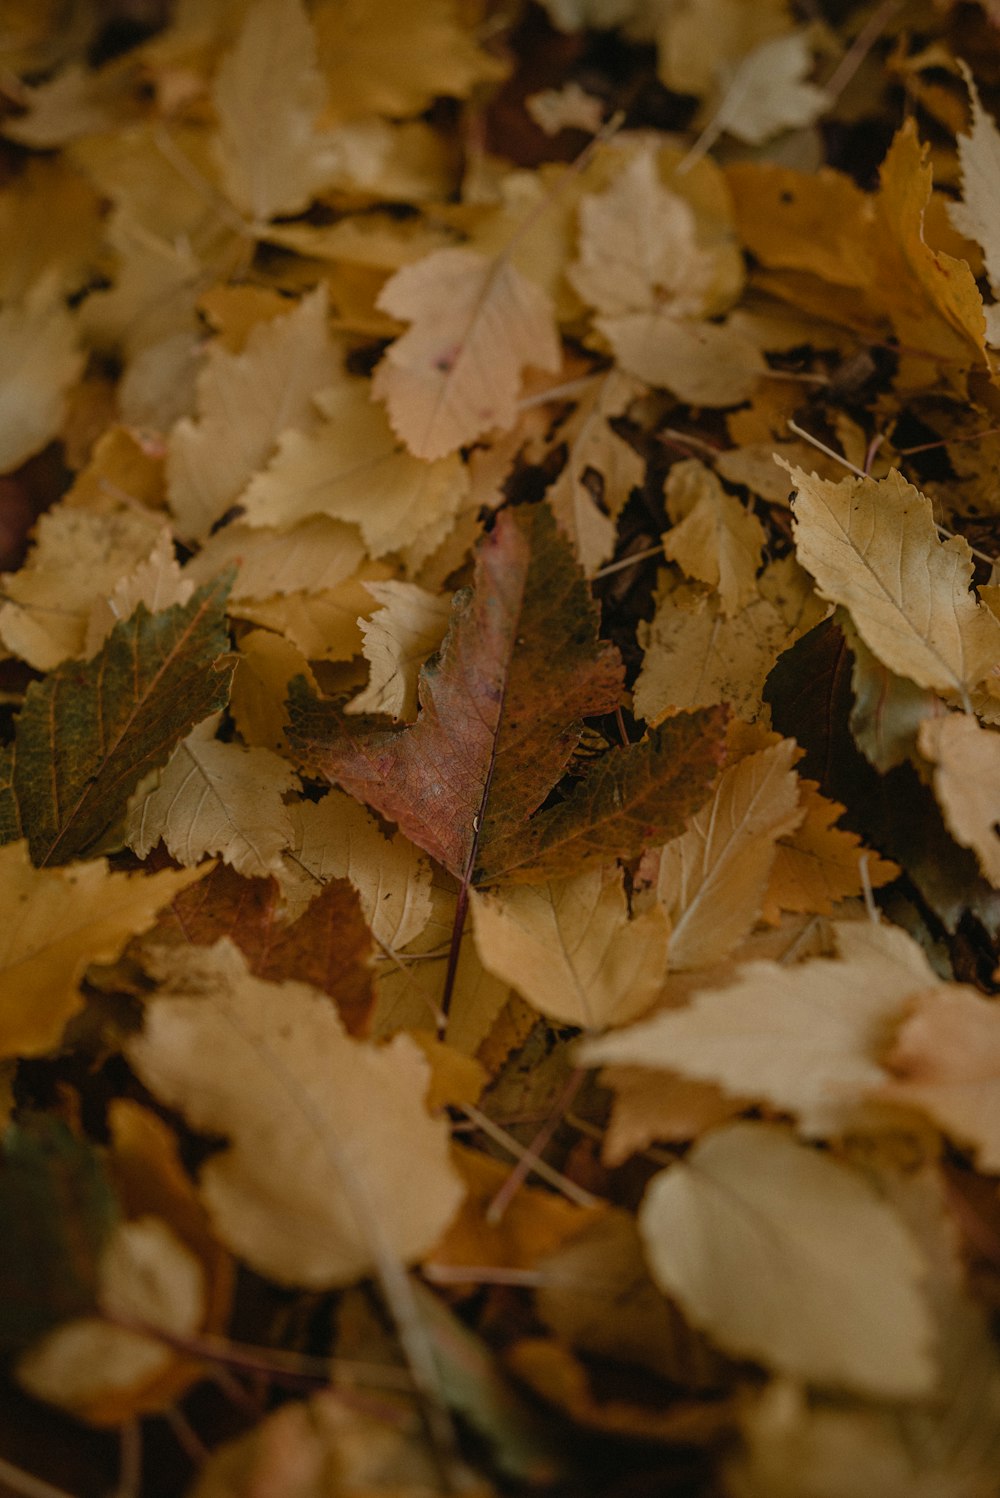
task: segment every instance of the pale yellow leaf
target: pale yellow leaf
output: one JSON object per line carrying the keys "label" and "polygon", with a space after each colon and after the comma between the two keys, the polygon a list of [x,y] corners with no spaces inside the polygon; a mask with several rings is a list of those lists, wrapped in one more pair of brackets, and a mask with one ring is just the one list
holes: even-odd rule
{"label": "pale yellow leaf", "polygon": [[1000,734],[979,724],[974,716],[962,714],[922,718],[918,732],[919,752],[934,765],[933,780],[935,793],[949,829],[958,842],[974,851],[985,876],[995,888],[1000,886]]}
{"label": "pale yellow leaf", "polygon": [[[130,617],[141,602],[152,614],[188,602],[195,588],[194,581],[184,576],[176,559],[174,544],[169,527],[164,527],[148,557],[122,576],[107,595],[97,598],[92,606],[87,622],[84,652],[88,658],[95,654],[117,623]],[[2,633],[2,611],[0,611],[0,633]]]}
{"label": "pale yellow leaf", "polygon": [[709,322],[655,310],[596,317],[595,326],[606,339],[622,369],[649,384],[669,390],[686,403],[715,407],[733,406],[751,397],[761,376],[767,373],[767,364],[757,345],[736,327],[724,322]]}
{"label": "pale yellow leaf", "polygon": [[293,834],[280,877],[286,897],[296,910],[332,878],[347,878],[358,892],[364,916],[379,946],[392,954],[405,948],[423,931],[431,915],[431,870],[427,858],[399,832],[387,837],[367,809],[338,790],[330,790],[319,802],[299,801],[288,808]]}
{"label": "pale yellow leaf", "polygon": [[972,128],[969,134],[960,133],[956,138],[962,178],[962,200],[948,202],[948,213],[954,228],[980,245],[990,286],[995,296],[1000,288],[1000,208],[994,186],[1000,174],[1000,133],[994,120],[983,108],[976,84],[966,64],[959,62],[970,96],[972,115]]}
{"label": "pale yellow leaf", "polygon": [[84,358],[78,350],[75,321],[56,292],[54,281],[37,283],[24,302],[8,304],[0,310],[0,473],[8,473],[44,447],[58,432],[63,417],[67,392],[82,370]]}
{"label": "pale yellow leaf", "polygon": [[796,637],[774,604],[763,594],[730,620],[723,616],[718,599],[690,585],[662,589],[653,620],[640,622],[637,635],[644,652],[643,664],[634,688],[635,713],[651,723],[678,712],[726,701],[740,717],[754,719],[760,714],[762,688],[776,658]]}
{"label": "pale yellow leaf", "polygon": [[800,801],[804,815],[799,828],[778,843],[762,913],[764,920],[777,924],[783,911],[829,915],[840,900],[861,895],[866,883],[872,888],[879,888],[899,876],[898,866],[865,848],[857,834],[835,825],[845,808],[821,795],[815,782],[800,779]]}
{"label": "pale yellow leaf", "polygon": [[150,875],[110,871],[105,860],[97,859],[53,869],[32,868],[25,841],[17,841],[0,848],[2,891],[0,901],[0,1033],[0,1057],[41,1055],[57,1046],[67,1021],[85,1006],[79,985],[89,964],[115,961],[131,937],[151,927],[158,911],[208,870],[163,870]]}
{"label": "pale yellow leaf", "polygon": [[283,752],[290,751],[285,734],[288,723],[286,704],[289,694],[289,684],[296,675],[304,675],[314,690],[319,690],[305,657],[291,641],[267,630],[251,630],[241,641],[232,687],[229,708],[241,736],[248,745]]}
{"label": "pale yellow leaf", "polygon": [[437,95],[466,99],[476,84],[503,78],[507,65],[480,46],[469,23],[476,12],[465,12],[457,0],[423,0],[418,8],[406,0],[321,0],[314,13],[321,63],[330,81],[331,113],[338,118],[375,114],[401,116],[421,114]]}
{"label": "pale yellow leaf", "polygon": [[323,419],[310,433],[287,432],[267,468],[253,479],[241,500],[247,524],[286,527],[309,516],[324,515],[357,526],[372,557],[412,545],[426,529],[443,520],[450,521],[466,501],[469,477],[458,456],[448,456],[428,464],[401,448],[383,409],[372,401],[371,388],[366,380],[344,380],[315,398]]}
{"label": "pale yellow leaf", "polygon": [[811,125],[833,102],[825,90],[806,80],[813,65],[807,30],[799,30],[761,42],[745,55],[728,80],[725,93],[712,120],[713,132],[727,131],[741,141],[759,146],[781,131]]}
{"label": "pale yellow leaf", "polygon": [[431,1119],[424,1105],[430,1071],[417,1046],[404,1035],[381,1047],[347,1037],[334,1005],[321,993],[299,982],[269,983],[249,975],[240,952],[225,941],[212,948],[171,949],[162,956],[163,988],[148,1006],[144,1031],[126,1045],[129,1059],[147,1086],[168,1105],[180,1109],[195,1129],[226,1136],[229,1145],[206,1162],[200,1174],[202,1196],[221,1239],[260,1273],[281,1283],[321,1289],[350,1283],[391,1261],[413,1262],[430,1249],[452,1219],[462,1196],[462,1184],[448,1158],[449,1133],[446,1119]]}
{"label": "pale yellow leaf", "polygon": [[731,1097],[713,1083],[672,1075],[662,1071],[629,1066],[611,1066],[601,1070],[599,1084],[614,1091],[614,1101],[602,1148],[602,1161],[611,1168],[621,1165],[634,1154],[659,1141],[673,1144],[686,1142],[751,1107],[750,1100]]}
{"label": "pale yellow leaf", "polygon": [[[322,515],[314,515],[287,528],[256,527],[242,519],[225,526],[210,536],[198,554],[186,565],[185,574],[199,586],[235,562],[237,570],[230,597],[235,600],[271,598],[292,593],[320,593],[337,587],[355,573],[365,558],[365,547],[355,527]],[[281,516],[275,518],[275,527],[282,527]]]}
{"label": "pale yellow leaf", "polygon": [[524,100],[526,110],[534,122],[548,135],[555,135],[566,129],[576,129],[595,134],[600,130],[604,115],[604,102],[596,96],[588,93],[575,81],[571,81],[558,88],[550,88],[530,95]]}
{"label": "pale yellow leaf", "polygon": [[305,210],[329,171],[330,146],[314,126],[325,102],[326,88],[317,64],[316,41],[302,0],[254,0],[247,6],[236,42],[223,58],[213,82],[212,97],[219,123],[218,150],[223,185],[230,200],[256,224]]}
{"label": "pale yellow leaf", "polygon": [[763,41],[786,32],[791,28],[789,0],[755,0],[752,5],[743,0],[684,0],[657,12],[658,73],[664,83],[676,92],[704,95],[714,87],[721,72],[738,61]]}
{"label": "pale yellow leaf", "polygon": [[713,471],[698,460],[688,459],[672,465],[665,488],[667,512],[674,525],[663,537],[664,555],[678,564],[687,574],[718,590],[724,614],[731,616],[738,613],[757,596],[756,576],[760,566],[766,533],[757,518],[723,488]]}
{"label": "pale yellow leaf", "polygon": [[849,477],[835,484],[795,468],[789,468],[797,493],[794,503],[796,549],[801,564],[814,576],[822,596],[847,608],[862,638],[875,655],[892,670],[922,686],[965,694],[979,684],[1000,657],[1000,623],[970,592],[973,565],[970,548],[962,537],[939,541],[930,502],[894,469],[883,481]]}
{"label": "pale yellow leaf", "polygon": [[583,1044],[579,1056],[588,1065],[612,1063],[663,1069],[717,1084],[732,1095],[761,1099],[797,1116],[805,1133],[820,1136],[840,1130],[863,1100],[886,1081],[879,1057],[892,1024],[909,998],[936,980],[919,946],[898,927],[845,922],[836,928],[840,956],[787,965],[765,959],[743,964],[725,987],[701,990],[687,1007],[664,1011],[630,1029]]}
{"label": "pale yellow leaf", "polygon": [[219,344],[210,348],[198,384],[198,417],[179,420],[169,438],[167,471],[170,505],[185,538],[202,537],[236,500],[255,472],[264,465],[282,431],[310,425],[316,419],[311,396],[335,380],[340,362],[327,328],[325,296],[321,288],[307,296],[284,317],[260,324],[251,331],[244,351],[233,356]]}
{"label": "pale yellow leaf", "polygon": [[679,1164],[653,1178],[640,1209],[639,1223],[652,1275],[662,1288],[677,1299],[691,1320],[732,1356],[752,1358],[779,1372],[872,1397],[914,1399],[930,1393],[936,1380],[931,1313],[922,1292],[922,1257],[902,1222],[861,1174],[767,1124],[736,1123],[712,1132]]}
{"label": "pale yellow leaf", "polygon": [[386,402],[392,428],[416,457],[439,459],[496,428],[505,429],[515,425],[522,370],[527,366],[552,372],[560,367],[561,350],[549,297],[503,258],[487,259],[472,250],[442,249],[396,272],[377,300],[381,310],[412,323],[408,331],[390,345],[373,378],[373,394]]}
{"label": "pale yellow leaf", "polygon": [[144,859],[160,840],[178,862],[187,868],[216,853],[245,877],[265,877],[281,868],[281,854],[292,840],[293,828],[283,797],[300,785],[290,763],[265,748],[246,748],[214,739],[216,721],[213,717],[193,730],[176,748],[166,766],[151,777],[151,783],[139,788],[129,801],[125,837],[138,856]]}
{"label": "pale yellow leaf", "polygon": [[630,920],[621,869],[612,866],[590,869],[571,877],[541,885],[516,888],[497,894],[472,893],[471,904],[476,945],[484,967],[516,989],[548,1018],[590,1029],[625,1022],[649,1008],[661,984],[666,966],[668,925],[661,911],[655,907]]}
{"label": "pale yellow leaf", "polygon": [[658,861],[656,895],[671,924],[669,963],[672,969],[698,969],[722,960],[749,932],[759,917],[776,855],[776,840],[794,829],[802,819],[797,778],[793,766],[799,752],[794,740],[786,740],[750,755],[725,770],[712,797],[691,820],[687,830],[663,848]]}
{"label": "pale yellow leaf", "polygon": [[[550,484],[545,494],[563,532],[572,540],[580,564],[588,574],[596,570],[614,551],[615,523],[633,488],[641,484],[646,464],[633,447],[610,426],[610,419],[623,413],[644,387],[615,368],[593,381],[566,422],[559,428],[555,439],[568,445],[566,462],[559,476]],[[598,483],[603,507],[599,509],[588,480]]]}
{"label": "pale yellow leaf", "polygon": [[41,672],[50,670],[68,658],[84,654],[87,647],[88,625],[94,605],[110,599],[121,579],[138,564],[150,558],[163,534],[163,517],[139,507],[119,505],[100,514],[62,504],[41,515],[35,527],[34,543],[24,566],[16,573],[4,574],[1,580],[5,601],[0,607],[0,637],[7,648]]}
{"label": "pale yellow leaf", "polygon": [[368,591],[380,606],[371,619],[360,623],[363,639],[362,651],[370,667],[369,681],[365,689],[345,705],[345,713],[386,713],[396,720],[415,720],[417,715],[417,677],[423,662],[438,648],[448,627],[451,615],[451,595],[434,595],[412,583],[392,580],[368,584]]}
{"label": "pale yellow leaf", "polygon": [[372,612],[373,601],[368,589],[369,583],[387,580],[394,575],[394,568],[380,562],[369,562],[339,585],[320,592],[297,592],[261,599],[236,600],[228,611],[235,617],[244,619],[287,637],[307,660],[347,661],[361,652],[362,642],[359,620]]}
{"label": "pale yellow leaf", "polygon": [[[168,1342],[127,1329],[97,1315],[66,1321],[29,1349],[16,1364],[16,1379],[28,1393],[86,1419],[90,1408],[112,1399],[135,1395],[168,1367],[177,1355]],[[204,1275],[199,1261],[162,1220],[153,1216],[118,1224],[105,1249],[99,1267],[98,1304],[107,1317],[119,1317],[182,1338],[197,1333],[205,1313]]]}
{"label": "pale yellow leaf", "polygon": [[994,1001],[988,1000],[969,987],[936,984],[914,997],[909,1013],[898,1030],[884,1064],[893,1077],[882,1090],[881,1096],[922,1110],[958,1144],[973,1148],[980,1171],[993,1174],[1000,1171],[1000,1011]]}

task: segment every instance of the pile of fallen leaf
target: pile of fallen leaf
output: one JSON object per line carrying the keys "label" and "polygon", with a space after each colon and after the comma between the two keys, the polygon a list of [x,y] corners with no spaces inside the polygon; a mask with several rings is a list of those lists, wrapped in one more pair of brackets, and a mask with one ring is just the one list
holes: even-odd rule
{"label": "pile of fallen leaf", "polygon": [[7,0],[0,21],[0,1103],[0,1338],[4,1359],[0,1489],[29,1498],[418,1498],[536,1493],[557,1498],[989,1498],[1000,1490],[1000,1196],[1000,261],[1000,7],[995,0],[544,0]]}

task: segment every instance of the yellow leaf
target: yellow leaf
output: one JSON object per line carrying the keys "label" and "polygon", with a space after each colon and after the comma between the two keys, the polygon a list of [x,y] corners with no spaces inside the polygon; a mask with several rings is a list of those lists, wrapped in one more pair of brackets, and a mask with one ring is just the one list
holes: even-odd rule
{"label": "yellow leaf", "polygon": [[319,802],[299,801],[288,807],[293,833],[280,881],[294,911],[332,878],[346,878],[352,883],[360,898],[363,915],[377,943],[392,954],[406,948],[423,930],[431,916],[431,871],[428,859],[399,832],[387,838],[367,809],[338,790],[329,791]]}
{"label": "yellow leaf", "polygon": [[962,713],[923,718],[918,729],[918,744],[921,754],[934,764],[933,778],[935,793],[950,831],[959,843],[973,850],[986,877],[994,887],[1000,887],[1000,835],[996,829],[1000,814],[1000,734],[981,726],[974,717]]}
{"label": "yellow leaf", "polygon": [[285,753],[290,752],[284,732],[288,722],[286,706],[290,681],[297,675],[304,675],[315,688],[315,679],[304,656],[292,642],[277,634],[260,628],[249,632],[241,641],[232,688],[229,708],[241,736],[248,745]]}
{"label": "yellow leaf", "polygon": [[726,768],[710,801],[691,820],[688,830],[662,848],[656,874],[656,895],[670,922],[669,964],[672,970],[707,967],[727,956],[750,930],[759,917],[775,859],[777,839],[793,830],[801,820],[797,777],[792,767],[799,753],[794,740],[785,739]]}
{"label": "yellow leaf", "polygon": [[797,1114],[802,1130],[816,1136],[838,1131],[886,1078],[878,1059],[889,1027],[911,996],[936,980],[919,946],[899,928],[844,922],[837,927],[838,958],[818,958],[793,966],[764,959],[744,964],[724,987],[702,989],[685,1008],[666,1010],[633,1027],[583,1044],[579,1053],[584,1064],[622,1064],[673,1071],[692,1078],[718,1083],[730,1095],[764,1099],[779,1109]]}
{"label": "yellow leaf", "polygon": [[475,939],[481,961],[488,971],[508,982],[545,1015],[560,1022],[591,1028],[625,1022],[650,1007],[666,969],[668,923],[655,907],[630,920],[620,868],[594,867],[569,878],[488,895],[473,891],[471,901]]}
{"label": "yellow leaf", "polygon": [[230,1144],[201,1167],[201,1192],[220,1237],[260,1273],[279,1282],[318,1289],[348,1284],[394,1260],[412,1262],[428,1251],[452,1219],[462,1196],[462,1186],[448,1160],[448,1122],[429,1118],[424,1103],[430,1072],[417,1046],[403,1035],[381,1048],[347,1037],[333,1004],[320,992],[296,981],[274,984],[251,977],[239,952],[227,941],[210,948],[169,949],[162,957],[163,988],[148,1007],[144,1033],[127,1044],[129,1060],[155,1095],[183,1112],[195,1129],[226,1135]]}
{"label": "yellow leaf", "polygon": [[[984,110],[972,75],[967,66],[959,62],[971,97],[972,127],[970,134],[958,134],[957,143],[962,176],[962,197],[960,201],[948,201],[947,208],[951,223],[958,232],[976,241],[982,247],[986,271],[994,298],[1000,289],[1000,213],[993,184],[1000,169],[1000,132],[991,116]],[[985,311],[989,341],[996,344],[1000,331],[995,304]]]}
{"label": "yellow leaf", "polygon": [[287,432],[267,468],[253,479],[242,500],[247,524],[287,527],[310,516],[323,515],[357,526],[372,557],[409,546],[443,520],[450,522],[466,500],[469,480],[463,464],[454,454],[429,464],[401,449],[383,410],[375,404],[367,381],[346,380],[316,396],[315,405],[324,418],[310,433]]}
{"label": "yellow leaf", "polygon": [[745,143],[760,145],[783,130],[810,126],[834,102],[824,90],[805,80],[813,65],[807,30],[800,30],[762,41],[746,54],[726,81],[725,93],[712,120],[711,129],[717,133],[726,131]]}
{"label": "yellow leaf", "polygon": [[[321,593],[338,587],[356,572],[365,559],[365,549],[356,527],[321,515],[314,515],[287,528],[257,527],[243,519],[224,526],[214,533],[185,568],[185,575],[201,585],[235,562],[237,570],[230,596],[233,600],[260,600],[288,594]],[[281,516],[275,516],[275,527],[281,527]]]}
{"label": "yellow leaf", "polygon": [[866,884],[876,889],[898,877],[898,866],[865,848],[857,834],[835,825],[845,808],[821,795],[815,782],[800,779],[800,802],[804,815],[798,828],[778,842],[762,913],[764,919],[777,925],[782,910],[829,915],[840,900],[860,895]]}
{"label": "yellow leaf", "polygon": [[117,623],[130,617],[141,602],[152,613],[160,612],[178,604],[183,605],[189,601],[195,589],[194,581],[182,575],[176,556],[172,535],[168,527],[163,527],[150,554],[120,578],[108,594],[95,600],[88,616],[84,651],[88,658],[96,654]]}
{"label": "yellow leaf", "polygon": [[83,356],[78,352],[76,323],[51,285],[38,281],[24,301],[8,303],[0,312],[0,474],[14,469],[45,446],[57,433],[62,422],[67,391],[83,368]]}
{"label": "yellow leaf", "polygon": [[198,418],[183,417],[169,438],[167,468],[170,504],[184,537],[203,537],[240,494],[255,472],[265,463],[282,431],[314,421],[312,394],[335,380],[339,361],[327,329],[325,299],[321,289],[305,297],[288,315],[254,327],[241,354],[232,355],[220,344],[210,348],[198,384]]}
{"label": "yellow leaf", "polygon": [[368,562],[338,585],[320,592],[298,591],[271,597],[239,600],[230,605],[230,614],[286,636],[307,660],[348,661],[362,650],[362,637],[359,620],[373,612],[373,601],[367,586],[394,576],[394,569],[383,562]]}
{"label": "yellow leaf", "polygon": [[561,350],[549,297],[503,258],[488,259],[468,249],[442,249],[398,271],[382,290],[377,306],[413,325],[390,346],[375,372],[372,388],[375,397],[386,401],[392,428],[415,456],[427,459],[441,458],[490,431],[514,426],[523,367],[554,371],[560,367]]}
{"label": "yellow leaf", "polygon": [[724,613],[731,618],[757,597],[756,575],[761,563],[765,532],[758,519],[734,497],[725,491],[713,472],[698,460],[688,459],[673,465],[666,480],[667,512],[674,525],[663,537],[665,557],[678,563],[687,574],[717,589]]}
{"label": "yellow leaf", "polygon": [[679,1164],[653,1178],[640,1209],[639,1223],[653,1277],[667,1293],[675,1296],[691,1320],[732,1356],[753,1358],[781,1372],[830,1387],[878,1397],[919,1398],[931,1392],[937,1374],[931,1351],[934,1329],[921,1286],[924,1268],[918,1249],[899,1218],[862,1175],[826,1155],[794,1142],[784,1131],[771,1125],[736,1123],[712,1132]]}
{"label": "yellow leaf", "polygon": [[716,1084],[631,1066],[611,1066],[603,1069],[599,1079],[601,1086],[613,1089],[615,1098],[602,1149],[602,1161],[613,1169],[655,1142],[684,1143],[752,1106],[749,1100],[727,1095]]}
{"label": "yellow leaf", "polygon": [[450,595],[438,596],[409,582],[391,581],[368,583],[368,591],[380,606],[371,618],[360,625],[363,637],[362,651],[371,669],[366,689],[344,705],[347,713],[380,713],[409,721],[417,718],[417,678],[421,666],[439,646],[449,625],[452,609]]}
{"label": "yellow leaf", "polygon": [[218,150],[224,187],[231,201],[256,224],[304,210],[330,171],[331,146],[314,127],[325,101],[324,81],[318,67],[315,36],[301,0],[254,0],[246,9],[236,43],[224,56],[214,79],[212,97],[219,123]]}
{"label": "yellow leaf", "polygon": [[814,576],[822,596],[847,608],[863,640],[884,665],[922,686],[966,695],[983,680],[1000,656],[1000,623],[970,592],[973,565],[970,548],[962,537],[939,541],[930,502],[894,469],[885,480],[849,477],[835,484],[789,467],[797,492],[794,504],[796,549],[801,564]]}
{"label": "yellow leaf", "polygon": [[245,877],[265,877],[281,868],[281,854],[292,840],[293,828],[283,797],[300,785],[289,763],[268,750],[217,741],[214,737],[217,724],[214,716],[196,728],[177,746],[166,766],[130,799],[126,822],[126,840],[140,858],[145,858],[161,839],[170,854],[187,868],[216,853]]}
{"label": "yellow leaf", "polygon": [[720,72],[727,64],[733,64],[761,43],[790,29],[789,0],[758,0],[751,6],[743,0],[684,0],[665,11],[657,29],[658,74],[667,87],[682,93],[706,94],[715,85]]}
{"label": "yellow leaf", "polygon": [[158,911],[208,869],[185,871],[164,870],[150,875],[110,871],[103,858],[54,869],[32,868],[24,841],[0,847],[0,872],[3,876],[3,938],[0,944],[0,1057],[41,1055],[57,1046],[67,1021],[85,1006],[79,985],[89,964],[112,962],[120,955],[130,937],[151,927]]}

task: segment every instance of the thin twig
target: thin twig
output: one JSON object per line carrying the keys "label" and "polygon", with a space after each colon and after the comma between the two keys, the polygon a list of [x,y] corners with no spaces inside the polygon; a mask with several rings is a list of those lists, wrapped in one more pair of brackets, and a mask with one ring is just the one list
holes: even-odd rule
{"label": "thin twig", "polygon": [[[529,1170],[577,1205],[590,1208],[602,1205],[601,1200],[575,1183],[542,1160],[537,1158],[532,1160]],[[479,1129],[518,1160],[526,1154],[525,1147],[473,1105],[464,1105],[462,1111]]]}
{"label": "thin twig", "polygon": [[662,553],[664,545],[661,543],[613,562],[597,570],[592,576],[591,580],[594,581],[622,570]]}
{"label": "thin twig", "polygon": [[0,1482],[6,1485],[19,1498],[75,1498],[72,1494],[0,1458]]}
{"label": "thin twig", "polygon": [[564,1113],[578,1092],[586,1075],[584,1068],[575,1068],[560,1091],[545,1122],[489,1205],[485,1214],[487,1223],[492,1226],[500,1222],[514,1197],[525,1181],[530,1171],[537,1165],[560,1123]]}

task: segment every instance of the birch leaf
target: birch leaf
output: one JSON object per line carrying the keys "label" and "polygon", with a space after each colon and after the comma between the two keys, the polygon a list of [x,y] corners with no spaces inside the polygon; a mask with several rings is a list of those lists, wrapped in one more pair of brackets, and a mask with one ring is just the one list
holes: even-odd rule
{"label": "birch leaf", "polygon": [[775,858],[777,839],[792,831],[801,821],[797,778],[792,767],[799,753],[793,740],[787,739],[742,760],[725,770],[710,801],[694,816],[688,829],[661,850],[656,887],[657,897],[671,921],[670,964],[672,969],[707,967],[725,957],[751,929],[760,915]]}
{"label": "birch leaf", "polygon": [[0,849],[3,889],[0,906],[0,1057],[42,1055],[58,1046],[67,1022],[85,1006],[80,984],[90,963],[115,961],[131,937],[149,928],[161,908],[205,872],[164,870],[150,875],[111,871],[102,858],[57,869],[35,869],[30,865],[25,842],[14,842]]}
{"label": "birch leaf", "polygon": [[732,1356],[755,1358],[785,1374],[874,1397],[918,1398],[931,1392],[937,1372],[931,1354],[933,1324],[921,1288],[923,1266],[917,1247],[896,1215],[860,1174],[768,1125],[736,1123],[716,1130],[695,1146],[686,1160],[653,1178],[640,1211],[639,1224],[653,1278],[680,1302],[690,1319]]}
{"label": "birch leaf", "polygon": [[181,742],[153,785],[133,796],[126,818],[126,840],[140,858],[145,858],[161,839],[171,855],[186,868],[216,853],[246,878],[276,872],[294,831],[283,797],[299,787],[298,778],[287,762],[268,750],[215,741],[216,720],[211,718],[196,728]]}
{"label": "birch leaf", "polygon": [[[960,63],[970,97],[972,116],[972,132],[958,134],[957,145],[962,177],[962,199],[948,203],[949,217],[956,230],[977,242],[982,249],[986,271],[994,297],[1000,288],[1000,215],[993,187],[1000,169],[1000,134],[994,121],[984,110],[972,75],[965,63]],[[986,317],[990,327],[992,309],[987,308]]]}
{"label": "birch leaf", "polygon": [[63,418],[67,391],[82,370],[83,356],[78,352],[76,324],[61,300],[52,296],[50,289],[39,285],[23,303],[10,303],[0,311],[0,474],[11,471],[40,450],[56,435]]}
{"label": "birch leaf", "polygon": [[1000,1170],[1000,1013],[995,1004],[967,987],[936,984],[914,997],[910,1010],[895,1037],[884,1063],[891,1076],[880,1094],[887,1099],[921,1109],[960,1145],[973,1148],[980,1171],[992,1174]]}
{"label": "birch leaf", "polygon": [[84,652],[88,659],[96,653],[118,622],[130,618],[141,602],[151,613],[159,613],[174,605],[188,603],[194,591],[194,580],[183,576],[176,558],[173,537],[168,527],[163,527],[149,555],[121,577],[107,595],[100,597],[93,603],[87,622]]}
{"label": "birch leaf", "polygon": [[319,885],[335,878],[348,879],[358,892],[364,915],[377,943],[392,953],[406,948],[423,930],[431,914],[431,868],[423,854],[400,833],[387,838],[369,812],[339,791],[330,791],[318,802],[298,801],[288,809],[294,832],[281,879],[287,897],[295,910],[305,891],[310,899]]}
{"label": "birch leaf", "polygon": [[841,1129],[857,1104],[886,1081],[879,1057],[891,1024],[901,1013],[906,1000],[936,979],[918,946],[897,927],[838,926],[839,958],[817,958],[792,967],[768,960],[745,963],[725,987],[701,990],[688,1007],[663,1012],[630,1029],[585,1044],[579,1053],[587,1065],[610,1063],[654,1067],[720,1085],[731,1095],[759,1098],[796,1115],[804,1132],[820,1136]]}
{"label": "birch leaf", "polygon": [[821,795],[815,782],[799,779],[802,820],[798,827],[778,841],[762,914],[764,919],[777,925],[782,911],[830,915],[838,901],[861,895],[865,884],[878,889],[900,875],[898,866],[864,847],[860,838],[848,829],[835,826],[845,808]]}
{"label": "birch leaf", "polygon": [[797,492],[794,504],[796,550],[801,563],[815,578],[821,595],[846,607],[866,644],[887,667],[925,687],[965,694],[981,682],[1000,656],[1000,623],[971,593],[972,557],[968,544],[958,536],[943,542],[938,539],[930,502],[894,469],[886,479],[848,478],[834,484],[789,467]]}
{"label": "birch leaf", "polygon": [[210,347],[198,383],[198,417],[185,417],[174,426],[168,442],[167,474],[170,505],[184,537],[201,538],[238,498],[255,472],[264,465],[281,433],[313,422],[312,393],[333,383],[340,363],[327,330],[325,294],[319,289],[303,298],[287,315],[254,326],[241,353],[230,353],[220,341]]}
{"label": "birch leaf", "polygon": [[412,583],[391,580],[369,583],[368,590],[380,606],[369,620],[359,622],[363,637],[362,652],[369,664],[369,680],[366,688],[344,707],[351,714],[382,713],[396,720],[414,720],[417,715],[417,677],[422,664],[440,645],[450,620],[451,600],[449,595],[438,596]]}
{"label": "birch leaf", "polygon": [[413,545],[427,529],[453,518],[466,501],[469,485],[466,469],[454,454],[427,463],[401,447],[382,408],[374,402],[367,381],[346,380],[316,395],[315,404],[323,419],[308,433],[289,431],[283,436],[267,469],[255,476],[242,498],[247,524],[285,527],[319,514],[356,525],[372,557]]}
{"label": "birch leaf", "polygon": [[980,725],[974,717],[962,713],[924,718],[919,725],[918,741],[921,754],[932,762],[935,793],[951,833],[960,844],[973,850],[986,877],[995,888],[1000,884],[1000,735]]}
{"label": "birch leaf", "polygon": [[781,131],[811,125],[833,102],[825,90],[805,80],[812,63],[807,31],[799,30],[762,42],[746,55],[732,74],[713,122],[716,131],[727,131],[743,142],[759,146]]}
{"label": "birch leaf", "polygon": [[128,1057],[148,1087],[169,1106],[180,1108],[195,1129],[227,1136],[229,1147],[211,1157],[201,1170],[201,1193],[221,1238],[258,1272],[281,1283],[319,1289],[349,1284],[394,1259],[411,1263],[432,1247],[455,1213],[463,1190],[448,1159],[448,1123],[430,1118],[423,1105],[430,1071],[417,1045],[404,1035],[380,1048],[349,1038],[327,997],[300,983],[272,984],[250,976],[238,951],[225,941],[210,949],[170,950],[164,964],[164,986],[149,1005],[144,1033],[127,1044]]}
{"label": "birch leaf", "polygon": [[221,659],[229,641],[223,627],[223,610],[229,579],[223,576],[195,593],[189,602],[151,616],[142,604],[130,619],[117,625],[98,654],[89,663],[67,663],[28,689],[13,743],[0,757],[0,842],[26,835],[36,864],[62,863],[88,850],[115,819],[144,775],[164,762],[191,726],[225,704],[230,672]]}
{"label": "birch leaf", "polygon": [[759,520],[734,497],[726,492],[712,471],[697,460],[685,460],[671,467],[666,486],[667,509],[674,526],[663,536],[664,556],[676,562],[687,574],[717,589],[725,616],[730,617],[738,613],[758,597],[756,575],[760,568],[765,534]]}
{"label": "birch leaf", "polygon": [[472,907],[476,945],[484,968],[516,989],[549,1019],[589,1029],[624,1023],[642,1013],[654,1000],[666,970],[668,924],[656,906],[630,921],[621,870],[612,865],[541,885],[517,888],[500,895],[473,894]]}
{"label": "birch leaf", "polygon": [[417,458],[438,459],[494,429],[514,426],[522,371],[527,366],[555,373],[562,359],[552,306],[546,294],[504,258],[489,259],[463,247],[438,250],[397,272],[382,290],[377,305],[382,310],[413,325],[391,345],[374,373],[373,394],[386,402],[392,428]]}

